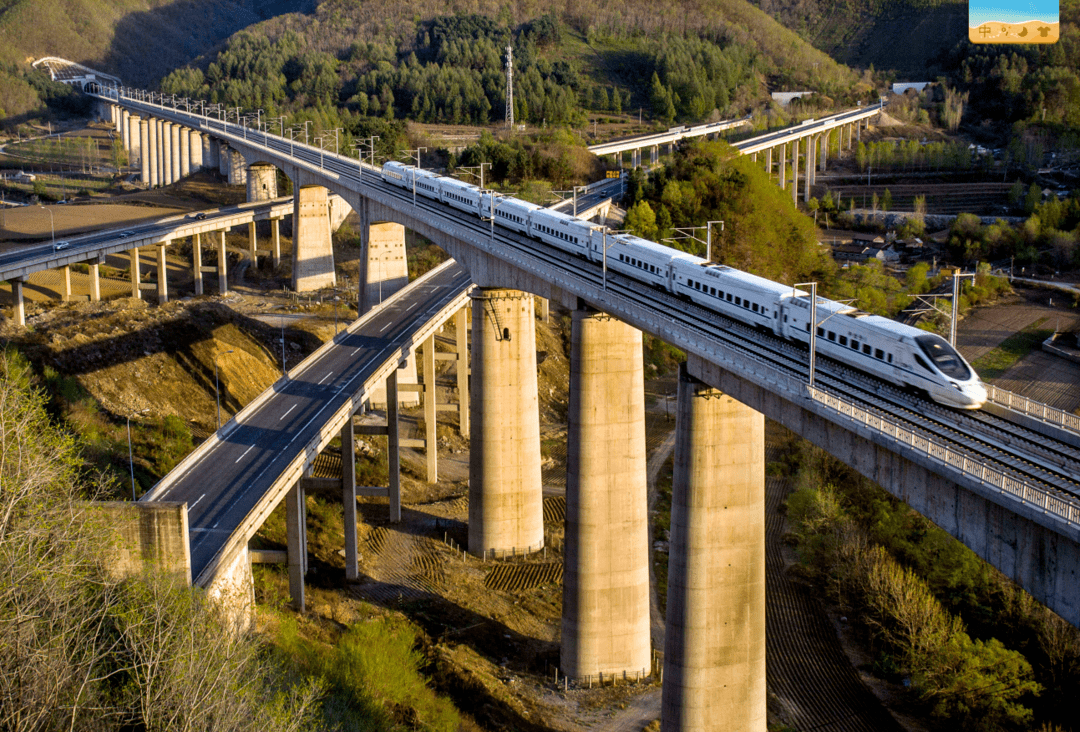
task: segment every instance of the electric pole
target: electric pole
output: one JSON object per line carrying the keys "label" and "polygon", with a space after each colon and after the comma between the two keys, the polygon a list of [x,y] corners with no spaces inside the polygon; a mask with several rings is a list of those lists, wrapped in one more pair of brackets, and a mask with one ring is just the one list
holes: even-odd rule
{"label": "electric pole", "polygon": [[512,80],[513,76],[512,45],[506,46],[506,107],[505,118],[507,127],[512,130],[514,125],[513,96],[513,89]]}

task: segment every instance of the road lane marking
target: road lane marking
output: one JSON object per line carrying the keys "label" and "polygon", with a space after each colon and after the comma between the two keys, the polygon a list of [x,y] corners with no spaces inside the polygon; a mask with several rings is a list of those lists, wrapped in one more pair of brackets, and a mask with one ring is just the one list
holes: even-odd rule
{"label": "road lane marking", "polygon": [[379,332],[381,333],[388,329],[392,324],[392,321],[391,323],[387,323]]}
{"label": "road lane marking", "polygon": [[206,494],[204,492],[191,506],[187,507],[189,512],[204,498]]}
{"label": "road lane marking", "polygon": [[235,462],[235,463],[239,463],[254,447],[254,445],[251,445]]}
{"label": "road lane marking", "polygon": [[279,417],[279,421],[283,420],[289,413],[295,409],[297,405],[295,404],[294,404],[283,414]]}
{"label": "road lane marking", "polygon": [[321,385],[335,372],[331,371],[326,374],[317,384]]}

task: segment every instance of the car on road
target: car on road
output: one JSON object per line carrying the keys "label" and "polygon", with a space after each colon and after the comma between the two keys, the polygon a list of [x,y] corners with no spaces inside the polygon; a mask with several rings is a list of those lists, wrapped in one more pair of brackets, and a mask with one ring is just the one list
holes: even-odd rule
{"label": "car on road", "polygon": [[66,249],[70,246],[70,242],[66,241],[60,241],[54,243],[53,247],[54,251],[57,251]]}
{"label": "car on road", "polygon": [[197,220],[204,220],[207,218],[207,214],[202,212],[198,213],[195,217]]}
{"label": "car on road", "polygon": [[131,230],[126,230],[119,233],[119,238],[127,238],[132,236],[136,233]]}

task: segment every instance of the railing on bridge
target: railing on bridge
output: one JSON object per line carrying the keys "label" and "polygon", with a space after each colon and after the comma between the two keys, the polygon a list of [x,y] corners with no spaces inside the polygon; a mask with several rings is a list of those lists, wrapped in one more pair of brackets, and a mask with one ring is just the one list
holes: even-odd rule
{"label": "railing on bridge", "polygon": [[987,396],[990,401],[1043,421],[1075,432],[1080,433],[1080,416],[1028,398],[990,384],[986,384]]}
{"label": "railing on bridge", "polygon": [[808,386],[810,399],[855,422],[904,444],[934,460],[957,470],[980,483],[997,488],[1000,493],[1009,495],[1025,504],[1062,519],[1071,527],[1080,527],[1080,507],[1064,500],[1051,492],[989,467],[985,463],[958,452],[928,438],[919,435],[885,418],[867,411],[833,394]]}

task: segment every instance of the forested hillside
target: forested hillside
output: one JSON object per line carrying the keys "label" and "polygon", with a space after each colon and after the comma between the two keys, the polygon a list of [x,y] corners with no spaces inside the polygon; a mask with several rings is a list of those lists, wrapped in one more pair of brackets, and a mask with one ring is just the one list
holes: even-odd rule
{"label": "forested hillside", "polygon": [[287,15],[235,36],[221,53],[169,75],[162,83],[167,92],[242,106],[274,110],[343,105],[355,114],[448,123],[487,123],[501,119],[505,113],[503,67],[506,45],[514,47],[516,120],[535,123],[581,123],[584,111],[615,113],[640,109],[657,120],[695,120],[742,113],[765,100],[770,87],[810,87],[836,98],[849,99],[866,92],[855,73],[829,59],[743,0],[701,4],[688,0],[669,2],[667,8],[639,0],[614,0],[589,9],[539,14],[529,2],[466,15],[446,15],[448,8],[378,0],[362,5],[326,0],[313,16]]}

